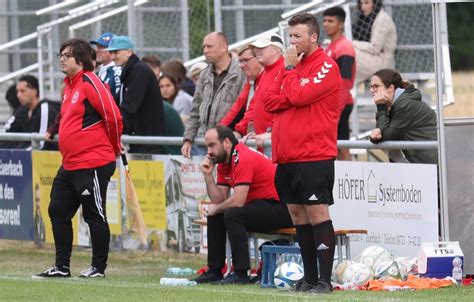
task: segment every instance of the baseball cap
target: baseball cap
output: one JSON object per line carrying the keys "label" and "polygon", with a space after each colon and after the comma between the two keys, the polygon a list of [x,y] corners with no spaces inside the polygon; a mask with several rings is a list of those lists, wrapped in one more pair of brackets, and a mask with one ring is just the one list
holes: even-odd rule
{"label": "baseball cap", "polygon": [[283,50],[284,47],[282,38],[277,34],[275,33],[266,33],[261,35],[253,42],[249,44],[252,46],[258,48],[264,48],[270,45],[273,45]]}
{"label": "baseball cap", "polygon": [[105,50],[109,51],[113,51],[125,49],[132,49],[134,48],[134,44],[132,40],[127,36],[114,36],[111,40],[109,45],[107,49]]}
{"label": "baseball cap", "polygon": [[101,45],[99,46],[108,47],[109,45],[111,40],[114,36],[114,34],[109,32],[105,32],[107,33],[104,33],[96,40],[89,41],[90,44]]}

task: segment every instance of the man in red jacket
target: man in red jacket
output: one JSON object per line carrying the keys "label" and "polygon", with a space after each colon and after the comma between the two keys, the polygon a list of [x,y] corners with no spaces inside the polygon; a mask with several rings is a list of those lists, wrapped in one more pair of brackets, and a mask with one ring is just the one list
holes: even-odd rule
{"label": "man in red jacket", "polygon": [[60,114],[57,127],[50,127],[47,137],[53,137],[59,129],[59,149],[63,157],[62,164],[54,180],[51,193],[51,201],[48,210],[51,220],[56,250],[55,265],[34,277],[70,277],[70,260],[72,249],[73,236],[72,219],[81,205],[83,214],[90,229],[93,253],[91,267],[81,272],[80,277],[91,278],[105,276],[109,248],[110,232],[105,211],[106,205],[106,192],[109,181],[115,170],[116,158],[121,152],[120,138],[122,133],[122,116],[109,90],[93,72],[92,49],[87,40],[71,39],[62,44],[58,55],[61,70],[66,76],[64,80],[65,86]]}
{"label": "man in red jacket", "polygon": [[[333,204],[334,162],[337,155],[337,126],[339,117],[340,73],[337,65],[318,45],[319,25],[312,14],[299,14],[292,17],[289,21],[290,46],[285,55],[285,68],[282,68],[270,87],[267,96],[264,100],[264,107],[269,112],[275,114],[275,120],[272,131],[272,141],[273,161],[278,163],[275,179],[275,183],[280,199],[287,203],[297,234],[304,266],[304,281],[297,285],[296,290],[323,293],[332,292],[331,275],[335,245],[335,237],[333,225],[329,213],[329,205]],[[318,277],[318,261],[320,277]]]}

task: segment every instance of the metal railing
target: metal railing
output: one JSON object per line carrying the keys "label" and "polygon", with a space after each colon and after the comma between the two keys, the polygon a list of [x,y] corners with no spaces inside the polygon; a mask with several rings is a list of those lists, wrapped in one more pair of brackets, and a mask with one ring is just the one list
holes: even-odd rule
{"label": "metal railing", "polygon": [[[369,141],[338,140],[336,145],[340,148],[361,149],[385,149],[389,150],[398,149],[410,150],[435,149],[439,146],[437,141],[386,141],[374,144]],[[124,145],[136,144],[157,145],[172,145],[179,146],[183,144],[183,137],[161,137],[139,136],[135,136],[123,135],[121,140]],[[0,141],[31,141],[33,148],[39,146],[39,142],[46,140],[43,134],[36,133],[0,133]],[[194,142],[197,145],[204,146],[204,138],[196,138]],[[271,147],[271,140],[266,140],[263,147]],[[255,140],[248,140],[246,145],[255,146]],[[54,141],[58,141],[56,137]]]}

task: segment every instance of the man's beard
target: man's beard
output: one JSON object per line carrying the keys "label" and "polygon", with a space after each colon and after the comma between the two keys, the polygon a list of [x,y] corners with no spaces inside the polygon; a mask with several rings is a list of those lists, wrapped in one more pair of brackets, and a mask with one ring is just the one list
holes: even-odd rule
{"label": "man's beard", "polygon": [[227,158],[227,154],[226,153],[223,149],[219,151],[213,159],[213,162],[216,163],[225,163]]}

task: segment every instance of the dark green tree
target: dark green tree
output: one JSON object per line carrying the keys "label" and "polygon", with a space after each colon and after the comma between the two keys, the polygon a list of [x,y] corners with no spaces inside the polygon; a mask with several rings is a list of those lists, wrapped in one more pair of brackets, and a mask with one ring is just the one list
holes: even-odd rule
{"label": "dark green tree", "polygon": [[474,20],[474,2],[466,2],[464,3],[451,3],[447,4],[448,31],[450,48],[451,65],[453,70],[474,70],[474,57],[473,53],[474,47],[474,32],[472,28]]}

